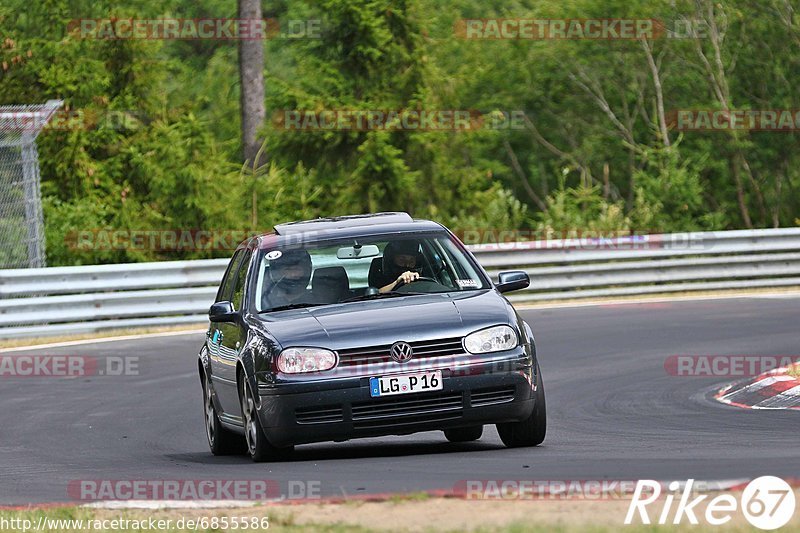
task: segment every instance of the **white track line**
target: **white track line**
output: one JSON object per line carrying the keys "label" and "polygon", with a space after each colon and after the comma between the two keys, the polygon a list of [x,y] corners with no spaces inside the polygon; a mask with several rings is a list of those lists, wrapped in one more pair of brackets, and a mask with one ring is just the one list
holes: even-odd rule
{"label": "white track line", "polygon": [[5,353],[38,349],[72,346],[99,343],[135,340],[145,338],[153,338],[205,333],[206,329],[193,329],[186,330],[130,335],[110,337],[102,337],[78,340],[26,346],[16,347],[4,349],[0,349],[0,354]]}
{"label": "white track line", "polygon": [[535,309],[561,308],[621,305],[656,303],[664,303],[688,301],[706,301],[747,298],[747,299],[770,298],[774,299],[777,298],[785,299],[800,298],[800,291],[795,292],[769,293],[749,293],[714,295],[700,295],[696,296],[688,295],[669,297],[636,298],[608,300],[599,300],[568,302],[558,302],[537,304],[535,303],[526,303],[514,304],[514,307],[520,310]]}
{"label": "white track line", "polygon": [[[89,508],[118,510],[127,509],[148,509],[152,510],[171,509],[203,509],[249,507],[265,504],[298,503],[305,503],[318,505],[341,497],[334,496],[313,500],[300,501],[282,498],[262,500],[192,500],[188,501],[176,500],[118,500],[102,501],[85,504],[81,507]],[[734,490],[742,487],[751,481],[748,477],[739,479],[711,480],[693,480],[694,488],[703,492],[717,492]],[[687,480],[678,480],[681,489],[686,486]],[[661,480],[662,485],[666,486],[674,480]],[[365,494],[353,499],[358,500],[370,496]]]}
{"label": "white track line", "polygon": [[144,509],[151,510],[174,509],[198,509],[235,508],[252,507],[271,500],[258,501],[244,500],[192,500],[188,501],[172,500],[113,500],[86,504],[81,507],[116,510],[123,509]]}

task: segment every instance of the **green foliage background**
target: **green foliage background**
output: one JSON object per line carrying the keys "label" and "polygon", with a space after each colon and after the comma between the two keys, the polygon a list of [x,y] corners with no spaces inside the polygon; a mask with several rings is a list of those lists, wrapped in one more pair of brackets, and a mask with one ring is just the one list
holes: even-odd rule
{"label": "green foliage background", "polygon": [[[454,25],[462,18],[646,18],[663,20],[668,29],[688,20],[712,23],[720,30],[716,38],[660,38],[647,43],[658,72],[664,109],[799,109],[800,19],[786,0],[745,1],[551,0],[498,2],[482,0],[303,0],[263,3],[264,15],[281,21],[321,19],[321,38],[273,39],[266,41],[266,99],[268,119],[263,129],[266,166],[242,169],[239,140],[239,81],[235,41],[164,41],[80,39],[66,31],[70,20],[82,18],[236,17],[235,1],[139,0],[121,5],[100,0],[6,0],[0,7],[0,104],[37,103],[60,97],[70,112],[114,119],[83,129],[48,129],[39,138],[49,265],[210,257],[227,251],[75,250],[68,245],[70,232],[99,229],[196,229],[268,231],[274,223],[302,218],[398,209],[441,221],[457,231],[488,229],[635,231],[662,232],[797,225],[800,179],[796,132],[669,132],[666,142],[659,126],[656,80],[641,42],[594,40],[466,40],[455,34]],[[313,110],[461,109],[494,112],[525,111],[524,126],[464,132],[397,131],[289,132],[276,127],[272,114],[290,109]],[[722,103],[714,85],[728,90]]]}

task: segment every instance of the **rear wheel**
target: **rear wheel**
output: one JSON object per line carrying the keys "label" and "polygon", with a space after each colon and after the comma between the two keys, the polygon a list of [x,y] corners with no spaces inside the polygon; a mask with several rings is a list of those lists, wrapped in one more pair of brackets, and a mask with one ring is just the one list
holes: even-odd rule
{"label": "rear wheel", "polygon": [[248,453],[254,462],[263,462],[273,460],[279,460],[285,458],[291,453],[294,447],[282,448],[278,448],[270,444],[266,437],[261,424],[250,385],[242,375],[240,378],[240,398],[245,428],[245,434]]}
{"label": "rear wheel", "polygon": [[468,442],[477,440],[481,438],[483,431],[483,425],[470,427],[446,429],[444,433],[448,441],[453,442]]}
{"label": "rear wheel", "polygon": [[497,430],[502,441],[506,446],[511,447],[536,446],[542,443],[546,434],[546,411],[545,394],[540,370],[537,365],[537,378],[536,376],[537,387],[535,405],[531,415],[526,419],[519,422],[505,423],[497,424]]}
{"label": "rear wheel", "polygon": [[204,409],[205,426],[207,438],[211,452],[215,455],[224,455],[239,454],[245,452],[245,440],[239,435],[229,430],[222,426],[219,420],[211,391],[211,386],[210,379],[204,372],[203,383]]}

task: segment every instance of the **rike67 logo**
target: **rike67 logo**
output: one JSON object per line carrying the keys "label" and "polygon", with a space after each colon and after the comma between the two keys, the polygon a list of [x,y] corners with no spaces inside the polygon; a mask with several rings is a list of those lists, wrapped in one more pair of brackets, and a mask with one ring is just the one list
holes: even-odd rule
{"label": "rike67 logo", "polygon": [[[772,476],[764,476],[750,481],[743,491],[739,500],[732,494],[721,494],[707,501],[708,495],[704,493],[692,499],[694,480],[690,479],[681,487],[681,483],[674,481],[667,486],[668,492],[663,500],[663,506],[654,519],[658,524],[681,524],[685,520],[694,525],[699,524],[698,515],[711,525],[722,525],[728,523],[739,510],[751,525],[762,530],[775,530],[785,525],[792,519],[795,508],[795,495],[790,485],[782,479]],[[655,503],[662,495],[662,484],[652,480],[638,480],[624,523],[632,524],[637,513],[642,524],[651,524],[648,506]],[[704,513],[701,513],[701,503],[705,503]]]}

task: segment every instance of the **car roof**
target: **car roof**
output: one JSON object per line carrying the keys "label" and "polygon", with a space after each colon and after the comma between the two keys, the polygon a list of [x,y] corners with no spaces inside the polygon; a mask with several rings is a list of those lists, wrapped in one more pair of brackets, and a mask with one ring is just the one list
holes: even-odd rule
{"label": "car roof", "polygon": [[382,212],[372,214],[354,215],[320,218],[310,220],[285,223],[274,226],[275,234],[282,235],[293,233],[311,231],[320,231],[336,229],[353,228],[367,226],[394,224],[406,224],[414,221],[406,212]]}
{"label": "car roof", "polygon": [[304,242],[353,238],[381,234],[406,233],[433,231],[441,231],[445,228],[440,224],[429,220],[419,219],[414,219],[405,212],[383,212],[377,213],[320,218],[309,220],[279,224],[274,226],[274,232],[266,233],[257,237],[259,247],[278,244],[282,241],[295,242]]}

